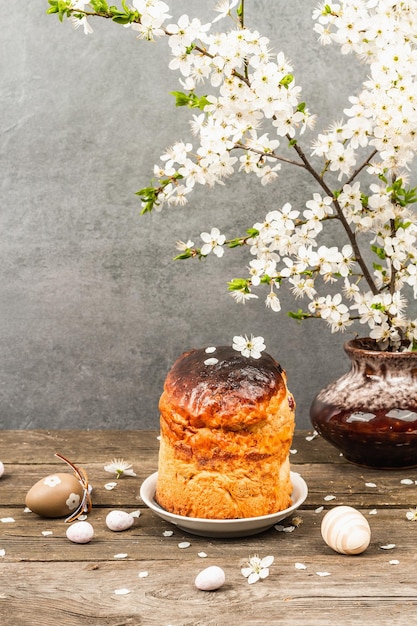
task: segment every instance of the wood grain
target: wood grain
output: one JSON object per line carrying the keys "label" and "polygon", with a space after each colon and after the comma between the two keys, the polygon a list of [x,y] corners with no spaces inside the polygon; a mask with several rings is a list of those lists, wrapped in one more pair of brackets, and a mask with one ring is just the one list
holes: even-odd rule
{"label": "wood grain", "polygon": [[[6,626],[58,625],[66,626],[85,625],[216,626],[252,625],[317,626],[328,622],[348,626],[410,625],[417,623],[417,598],[416,563],[417,523],[406,520],[406,512],[417,505],[417,469],[401,472],[368,470],[348,463],[320,438],[307,441],[308,432],[297,432],[293,443],[292,468],[303,476],[310,488],[307,500],[296,514],[297,526],[293,525],[294,515],[280,524],[286,531],[272,528],[256,536],[229,540],[198,537],[184,532],[155,516],[140,500],[139,491],[142,480],[157,468],[157,432],[75,431],[1,431],[0,456],[7,470],[0,482],[0,519],[14,518],[14,522],[0,521],[0,549],[6,551],[0,559],[0,624]],[[53,455],[56,450],[87,469],[93,488],[93,509],[88,518],[96,532],[90,544],[76,545],[68,541],[65,534],[67,526],[62,519],[46,519],[24,511],[24,498],[27,491],[39,478],[65,468]],[[354,557],[339,555],[325,545],[320,535],[320,523],[326,511],[337,504],[350,504],[360,509],[369,521],[372,531],[371,544],[364,554]],[[250,586],[239,570],[253,554],[275,556],[269,577]],[[214,564],[222,567],[226,574],[226,586],[214,592],[201,592],[194,587],[194,578],[201,569]],[[119,533],[109,532],[105,523],[106,513],[115,508],[142,512],[129,530]],[[121,478],[112,492],[103,487],[114,478],[103,469],[112,457],[122,457],[132,462],[138,476]],[[116,595],[115,589],[129,589],[128,595]],[[180,549],[178,545],[182,540],[191,543],[187,549]],[[303,563],[306,569],[298,570],[295,563]],[[163,536],[166,530],[173,530],[172,536]],[[147,571],[149,576],[141,578],[138,573]],[[404,478],[411,480],[413,484],[402,484]],[[330,501],[325,499],[329,494],[336,497]]]}

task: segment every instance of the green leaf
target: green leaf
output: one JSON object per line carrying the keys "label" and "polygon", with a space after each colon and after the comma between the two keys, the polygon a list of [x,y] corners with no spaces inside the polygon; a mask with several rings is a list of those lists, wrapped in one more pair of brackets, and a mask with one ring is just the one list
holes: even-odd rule
{"label": "green leaf", "polygon": [[249,283],[248,279],[240,278],[236,278],[229,282],[228,283],[228,289],[231,291],[237,290],[238,291],[242,291],[249,292]]}
{"label": "green leaf", "polygon": [[180,254],[174,257],[173,261],[179,260],[183,260],[191,258],[193,255],[193,251],[189,248],[188,248]]}
{"label": "green leaf", "polygon": [[374,245],[372,245],[371,248],[374,253],[382,260],[384,260],[386,259],[386,255],[384,249],[381,247]]}
{"label": "green leaf", "polygon": [[259,234],[259,230],[258,230],[254,228],[250,228],[246,230],[246,233],[251,237],[257,237]]}
{"label": "green leaf", "polygon": [[294,78],[295,77],[291,74],[288,74],[282,78],[279,84],[287,88],[293,82]]}
{"label": "green leaf", "polygon": [[293,312],[289,311],[288,314],[289,317],[298,321],[301,321],[308,318],[312,317],[310,313],[305,312],[301,309],[300,308],[297,312]]}
{"label": "green leaf", "polygon": [[184,106],[188,106],[190,108],[198,108],[204,110],[205,106],[209,103],[206,96],[198,96],[191,91],[188,95],[182,92],[176,91],[170,93],[176,97],[176,107]]}

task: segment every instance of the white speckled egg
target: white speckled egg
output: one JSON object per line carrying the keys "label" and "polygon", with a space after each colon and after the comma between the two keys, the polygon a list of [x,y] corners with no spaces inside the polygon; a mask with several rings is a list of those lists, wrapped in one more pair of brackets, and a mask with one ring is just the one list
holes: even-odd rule
{"label": "white speckled egg", "polygon": [[209,566],[198,574],[195,580],[195,586],[200,590],[209,591],[217,589],[224,585],[225,581],[225,573],[221,567],[215,566]]}
{"label": "white speckled egg", "polygon": [[69,526],[66,532],[67,538],[74,543],[82,544],[87,543],[91,541],[94,535],[94,531],[93,527],[89,522],[85,521],[80,521],[74,523]]}
{"label": "white speckled egg", "polygon": [[337,506],[327,512],[322,521],[321,528],[321,533],[324,540],[329,547],[342,554],[351,555],[359,554],[365,551],[369,545],[371,537],[371,530],[368,521],[359,511],[352,507],[348,506]]}
{"label": "white speckled egg", "polygon": [[2,477],[4,473],[4,465],[0,460],[0,477]]}
{"label": "white speckled egg", "polygon": [[116,532],[123,531],[131,527],[134,522],[134,518],[128,513],[121,510],[112,510],[106,517],[106,524],[109,529]]}
{"label": "white speckled egg", "polygon": [[27,507],[37,514],[45,517],[54,518],[68,516],[76,510],[80,505],[82,501],[84,491],[82,485],[75,475],[67,473],[58,473],[50,475],[36,483],[29,491],[26,496],[25,503]]}

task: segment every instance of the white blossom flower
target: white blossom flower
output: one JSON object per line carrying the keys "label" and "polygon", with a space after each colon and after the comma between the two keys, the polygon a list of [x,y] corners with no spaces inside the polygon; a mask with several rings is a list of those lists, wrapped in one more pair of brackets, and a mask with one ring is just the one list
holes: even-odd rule
{"label": "white blossom flower", "polygon": [[223,256],[224,252],[224,248],[222,247],[225,241],[225,236],[221,234],[218,228],[214,227],[210,233],[206,232],[202,232],[200,236],[204,243],[201,249],[201,255],[206,256],[212,251],[219,258]]}
{"label": "white blossom flower", "polygon": [[246,335],[244,336],[233,336],[233,348],[237,351],[241,352],[244,357],[250,357],[258,360],[261,356],[261,352],[265,349],[264,338],[260,336],[254,337],[252,334],[249,340]]}
{"label": "white blossom flower", "polygon": [[104,466],[104,470],[107,472],[116,474],[116,478],[118,479],[123,476],[128,476],[135,477],[136,473],[133,471],[131,463],[125,461],[125,460],[118,458],[120,459],[114,459],[108,464]]}
{"label": "white blossom flower", "polygon": [[274,561],[274,556],[268,556],[261,559],[258,555],[254,555],[248,559],[247,567],[242,567],[241,571],[244,577],[248,579],[248,583],[252,584],[258,581],[266,578],[269,574],[269,568]]}

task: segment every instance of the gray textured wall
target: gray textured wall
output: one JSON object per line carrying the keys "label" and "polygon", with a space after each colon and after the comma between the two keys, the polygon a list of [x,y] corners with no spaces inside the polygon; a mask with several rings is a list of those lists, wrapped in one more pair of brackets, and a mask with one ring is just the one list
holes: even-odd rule
{"label": "gray textured wall", "polygon": [[[252,333],[264,335],[269,352],[283,364],[298,405],[297,423],[300,428],[309,426],[308,408],[316,391],[349,367],[341,346],[347,336],[330,334],[322,323],[307,322],[300,325],[283,315],[266,310],[261,300],[237,306],[227,292],[226,280],[243,274],[243,251],[228,252],[223,260],[209,258],[204,262],[172,262],[177,238],[199,240],[199,233],[216,225],[229,236],[238,234],[277,205],[288,201],[300,207],[314,189],[308,177],[288,168],[275,186],[263,188],[251,177],[236,177],[224,188],[198,189],[186,207],[141,217],[137,190],[148,183],[160,154],[174,139],[187,138],[189,111],[175,109],[170,91],[178,88],[177,75],[167,69],[167,43],[151,44],[137,40],[131,31],[101,20],[93,22],[94,34],[87,36],[46,13],[47,1],[14,3],[13,12],[4,14],[0,44],[0,174],[1,178],[0,313],[0,426],[4,428],[142,428],[158,426],[158,401],[166,373],[177,356],[190,347],[229,343],[234,334]],[[358,86],[361,77],[351,57],[341,57],[336,49],[320,48],[312,29],[313,0],[254,0],[248,2],[247,22],[271,38],[276,49],[282,48],[295,65],[297,80],[311,109],[319,114],[318,129],[340,117],[352,84]],[[215,0],[177,0],[171,13],[210,16]],[[351,83],[338,78],[350,75]]]}

